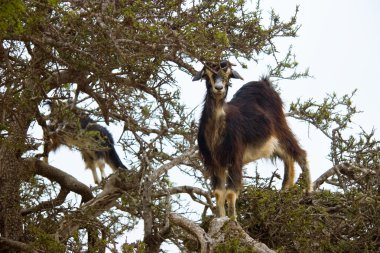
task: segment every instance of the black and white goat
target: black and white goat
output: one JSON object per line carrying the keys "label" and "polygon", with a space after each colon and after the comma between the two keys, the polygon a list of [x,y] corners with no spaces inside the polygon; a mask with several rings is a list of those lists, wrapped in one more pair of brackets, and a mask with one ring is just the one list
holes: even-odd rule
{"label": "black and white goat", "polygon": [[236,201],[242,185],[242,166],[260,158],[280,158],[284,163],[285,170],[282,188],[287,189],[294,184],[294,161],[298,163],[302,170],[304,186],[307,192],[312,191],[309,168],[306,153],[301,147],[287,124],[283,108],[282,100],[267,78],[254,82],[249,82],[239,89],[230,102],[225,102],[229,86],[230,78],[244,79],[232,67],[232,63],[224,61],[219,64],[207,64],[193,77],[193,81],[205,79],[207,88],[202,115],[200,119],[198,137],[199,150],[207,172],[211,178],[211,182],[216,199],[217,217],[225,216],[225,203],[227,199],[228,209],[228,214],[231,218],[236,219]]}
{"label": "black and white goat", "polygon": [[[82,112],[78,112],[77,108],[73,114],[68,109],[64,110],[58,111],[57,104],[49,103],[51,109],[50,122],[47,126],[48,133],[45,136],[45,142],[43,156],[45,162],[48,162],[48,154],[52,151],[57,150],[60,146],[64,145],[70,148],[77,148],[81,153],[87,169],[91,169],[95,183],[100,184],[102,178],[106,177],[104,169],[106,162],[114,172],[118,169],[127,169],[120,159],[115,149],[112,135],[106,128],[98,124],[88,116]],[[101,178],[98,177],[97,168],[99,168],[101,174]]]}

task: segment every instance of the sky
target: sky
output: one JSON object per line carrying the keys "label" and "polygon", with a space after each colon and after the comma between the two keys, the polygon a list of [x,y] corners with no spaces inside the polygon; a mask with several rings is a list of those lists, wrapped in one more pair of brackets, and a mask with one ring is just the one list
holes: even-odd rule
{"label": "sky", "polygon": [[[300,65],[299,71],[309,67],[312,78],[293,80],[281,80],[277,82],[278,87],[285,105],[285,110],[289,109],[289,104],[299,98],[303,100],[313,98],[317,101],[322,101],[326,95],[336,92],[338,96],[349,94],[354,90],[358,90],[353,100],[358,109],[363,112],[354,118],[356,124],[361,126],[368,131],[380,128],[380,116],[378,111],[380,107],[378,74],[380,66],[380,7],[380,1],[374,0],[357,1],[347,0],[298,1],[294,0],[281,1],[275,0],[261,1],[262,8],[269,17],[270,7],[280,14],[281,19],[285,19],[294,14],[295,7],[299,5],[298,23],[301,27],[296,38],[278,40],[277,45],[286,51],[290,44]],[[288,122],[299,140],[302,147],[307,150],[311,167],[312,178],[316,179],[321,173],[331,167],[331,163],[327,159],[329,148],[329,142],[323,135],[304,122],[288,118]],[[198,114],[201,109],[205,92],[205,86],[203,82],[192,82],[188,75],[179,73],[177,78],[182,94],[182,99],[190,110],[197,107]],[[67,166],[68,156],[71,164],[83,163],[78,152],[72,152],[65,148],[61,148],[61,152],[75,153],[62,156],[59,151],[50,155],[50,162],[60,167],[65,163],[65,171],[79,177],[85,184],[93,184],[92,176],[90,171],[77,170],[74,166]],[[233,80],[228,98],[231,98],[238,88],[248,81],[258,80],[261,76],[267,74],[266,68],[267,63],[264,58],[256,64],[250,63],[248,69],[235,68],[244,78],[244,80]],[[112,127],[112,132],[116,140],[120,138],[121,128]],[[380,131],[375,135],[380,139]]]}
{"label": "sky", "polygon": [[[321,102],[326,95],[336,92],[339,97],[358,89],[353,99],[354,103],[362,113],[354,118],[356,124],[361,126],[367,131],[380,128],[380,119],[378,111],[380,107],[380,99],[377,98],[380,91],[378,73],[380,65],[380,14],[380,1],[373,0],[359,1],[344,0],[300,1],[290,0],[285,1],[267,0],[260,2],[264,12],[268,17],[271,7],[280,14],[281,18],[285,20],[294,14],[295,8],[299,4],[298,22],[301,26],[297,38],[287,39],[278,39],[276,45],[284,49],[284,54],[291,43],[300,71],[309,67],[312,78],[293,80],[279,80],[277,84],[287,111],[290,104],[298,99],[305,100],[311,98]],[[288,118],[288,122],[299,140],[301,145],[308,153],[311,169],[312,180],[314,180],[332,165],[327,158],[329,150],[329,142],[326,137],[304,122]],[[228,97],[231,98],[235,91],[246,82],[259,79],[263,75],[267,74],[266,67],[267,63],[264,58],[256,64],[249,64],[248,69],[234,68],[243,76],[244,81],[234,79]],[[183,86],[184,100],[193,106],[202,106],[203,97],[193,93],[198,92],[204,94],[204,84],[199,82]],[[352,129],[353,133],[357,133],[359,129]],[[375,135],[380,138],[380,131]],[[187,94],[194,94],[192,97]]]}
{"label": "sky", "polygon": [[[299,65],[299,71],[309,67],[312,78],[293,80],[280,80],[277,84],[287,111],[290,103],[298,98],[305,100],[313,97],[316,101],[322,101],[326,94],[336,92],[338,96],[349,94],[354,90],[358,90],[353,100],[358,109],[364,112],[354,118],[355,123],[369,132],[372,128],[377,130],[376,136],[380,140],[380,100],[379,96],[380,90],[379,74],[380,62],[380,1],[376,0],[355,1],[351,0],[335,0],[303,1],[289,0],[285,1],[275,0],[261,0],[261,7],[268,16],[271,8],[278,12],[282,19],[286,19],[293,14],[297,5],[299,5],[298,23],[301,27],[296,38],[279,40],[277,45],[286,51],[291,43]],[[329,150],[329,141],[319,132],[304,122],[288,119],[291,128],[297,137],[302,147],[307,151],[311,169],[312,181],[332,166],[327,157]],[[90,170],[83,170],[84,165],[78,152],[72,152],[67,149],[63,148],[58,153],[49,155],[51,164],[63,169],[88,185],[94,185]],[[191,77],[184,74],[179,74],[177,79],[182,91],[182,98],[190,110],[196,107],[200,110],[202,106],[205,92],[204,82],[191,82]],[[249,64],[249,69],[242,69],[237,66],[236,70],[244,77],[245,81],[233,80],[232,87],[229,92],[229,99],[244,82],[256,80],[261,76],[266,74],[266,63],[264,59],[254,64]],[[271,164],[267,164],[262,168],[269,173],[274,171],[276,167]],[[121,130],[114,128],[112,132],[116,140],[120,138]],[[177,252],[173,247],[168,247],[169,252]],[[181,181],[177,181],[177,185],[182,185]],[[360,130],[352,129],[353,133]],[[279,167],[280,174],[284,171]],[[121,151],[121,146],[116,148]],[[173,171],[174,177],[177,172]]]}

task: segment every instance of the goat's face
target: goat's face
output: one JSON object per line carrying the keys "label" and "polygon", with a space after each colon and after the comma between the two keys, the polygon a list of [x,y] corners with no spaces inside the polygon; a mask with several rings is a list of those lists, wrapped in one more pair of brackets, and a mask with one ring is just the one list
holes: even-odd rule
{"label": "goat's face", "polygon": [[202,70],[196,73],[192,80],[195,81],[199,80],[203,78],[206,80],[207,90],[211,93],[213,97],[219,99],[223,99],[226,97],[231,78],[243,79],[238,72],[232,69],[232,64],[227,61],[223,61],[217,64],[213,63],[207,63]]}

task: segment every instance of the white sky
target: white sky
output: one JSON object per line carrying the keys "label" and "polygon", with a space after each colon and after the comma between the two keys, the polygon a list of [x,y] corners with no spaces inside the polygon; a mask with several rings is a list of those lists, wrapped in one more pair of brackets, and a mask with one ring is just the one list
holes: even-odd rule
{"label": "white sky", "polygon": [[[302,25],[297,38],[289,39],[279,39],[277,45],[283,48],[285,53],[289,45],[293,44],[293,50],[300,65],[299,70],[310,67],[310,74],[315,78],[301,79],[293,81],[282,80],[277,83],[287,110],[290,103],[298,98],[306,99],[311,98],[321,102],[327,93],[337,92],[338,96],[351,93],[355,89],[359,89],[354,98],[355,105],[363,112],[355,118],[354,122],[368,130],[380,128],[380,116],[378,112],[380,108],[378,73],[380,66],[380,8],[380,1],[375,0],[357,1],[350,0],[318,1],[309,1],[305,2],[293,0],[283,1],[267,0],[261,2],[265,13],[269,13],[271,6],[279,13],[281,18],[285,19],[294,13],[296,4],[301,5],[297,23]],[[329,149],[329,143],[324,136],[305,123],[290,119],[289,123],[301,144],[308,152],[312,173],[312,178],[315,179],[331,165],[326,159]],[[182,91],[182,98],[187,105],[191,109],[197,106],[201,109],[205,90],[203,82],[191,82],[191,77],[184,74],[179,74],[177,79]],[[78,166],[71,166],[70,164],[81,164],[82,162],[79,154],[66,154],[67,148],[61,148],[65,155],[58,153],[50,155],[50,162],[78,177],[85,183],[93,185],[91,171],[76,170]],[[250,64],[248,69],[236,68],[245,80],[233,80],[233,86],[229,93],[229,99],[239,87],[246,82],[256,80],[265,73],[267,63],[263,60],[257,64]],[[112,133],[115,139],[119,138],[121,130],[117,128],[112,128]],[[376,134],[379,139],[380,133]]]}
{"label": "white sky", "polygon": [[[287,110],[289,104],[299,98],[306,99],[313,98],[317,101],[322,101],[326,94],[336,92],[339,97],[351,93],[354,89],[358,90],[353,100],[358,109],[364,112],[355,118],[355,122],[369,132],[373,128],[377,129],[380,125],[380,119],[378,111],[380,107],[380,101],[377,97],[380,90],[377,71],[380,66],[380,1],[373,0],[361,1],[340,0],[328,1],[299,1],[291,0],[285,1],[267,0],[261,2],[264,13],[269,13],[271,6],[284,20],[294,14],[296,5],[300,5],[298,17],[298,23],[301,27],[298,33],[299,37],[291,39],[279,39],[277,46],[284,49],[285,54],[289,45],[293,44],[293,51],[300,65],[299,70],[310,67],[310,74],[315,78],[301,79],[293,81],[283,80],[277,82]],[[311,173],[314,180],[332,165],[326,158],[329,151],[329,143],[326,137],[306,124],[292,119],[287,119],[303,147],[307,150],[311,168]],[[250,64],[247,70],[236,68],[245,80],[233,80],[233,88],[230,92],[229,97],[245,82],[255,80],[266,73],[266,63],[264,59],[256,64]],[[193,106],[197,105],[201,107],[203,98],[199,93],[204,94],[204,85],[198,82],[188,85],[184,79],[183,92],[185,100]],[[376,133],[378,139],[380,133]]]}
{"label": "white sky", "polygon": [[[269,13],[272,6],[283,20],[293,14],[296,4],[300,4],[300,11],[298,17],[298,24],[302,25],[298,33],[299,38],[279,40],[279,45],[287,50],[289,43],[293,45],[293,50],[300,65],[300,70],[309,67],[312,78],[293,81],[283,80],[278,83],[286,108],[290,103],[300,97],[304,99],[313,98],[318,101],[322,101],[326,94],[335,92],[340,96],[351,93],[356,87],[358,91],[354,99],[354,103],[363,113],[355,118],[355,122],[369,132],[372,128],[378,129],[380,125],[380,116],[378,111],[380,106],[378,73],[380,66],[380,0],[365,0],[361,1],[345,0],[295,1],[265,0],[261,2],[264,13]],[[308,152],[311,169],[312,179],[314,180],[331,166],[327,158],[329,150],[329,143],[324,136],[305,123],[290,119],[289,122],[301,145]],[[50,156],[51,163],[76,177],[84,183],[94,185],[90,170],[83,170],[83,163],[78,152],[74,155],[66,149]],[[180,74],[177,78],[182,90],[183,98],[190,109],[202,105],[205,90],[204,83],[197,82],[193,83],[188,75]],[[247,70],[237,69],[245,80],[233,80],[233,88],[230,92],[229,97],[245,82],[256,80],[265,73],[266,63],[259,60],[258,64],[250,64]],[[111,128],[116,141],[120,135],[120,130]],[[275,166],[264,166],[263,170],[274,171]],[[380,132],[375,135],[380,139]],[[278,171],[283,174],[281,166]],[[183,184],[178,180],[177,185]]]}

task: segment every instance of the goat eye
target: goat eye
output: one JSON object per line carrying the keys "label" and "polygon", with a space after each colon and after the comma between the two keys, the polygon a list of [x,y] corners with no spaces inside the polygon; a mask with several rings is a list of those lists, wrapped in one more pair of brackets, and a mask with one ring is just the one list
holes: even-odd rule
{"label": "goat eye", "polygon": [[228,65],[226,61],[224,61],[220,63],[220,68],[223,69],[227,67]]}
{"label": "goat eye", "polygon": [[216,67],[219,65],[212,63],[208,65],[210,66],[209,67],[212,69],[218,68]]}

